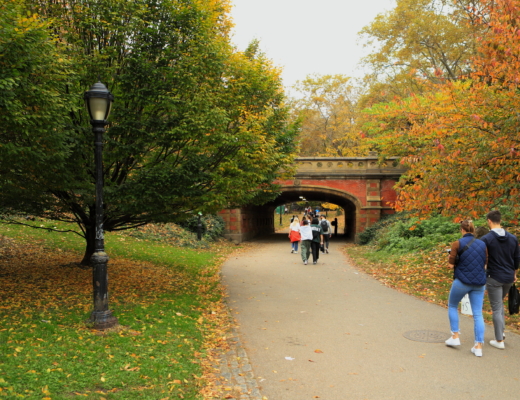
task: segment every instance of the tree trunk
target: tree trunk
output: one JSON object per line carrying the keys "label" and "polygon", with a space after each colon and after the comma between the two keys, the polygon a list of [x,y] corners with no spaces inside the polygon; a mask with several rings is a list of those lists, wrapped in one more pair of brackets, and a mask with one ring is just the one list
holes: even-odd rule
{"label": "tree trunk", "polygon": [[86,226],[86,249],[84,255],[84,256],[80,264],[84,266],[90,266],[91,258],[91,257],[95,250],[95,234],[96,234],[94,225],[90,226]]}

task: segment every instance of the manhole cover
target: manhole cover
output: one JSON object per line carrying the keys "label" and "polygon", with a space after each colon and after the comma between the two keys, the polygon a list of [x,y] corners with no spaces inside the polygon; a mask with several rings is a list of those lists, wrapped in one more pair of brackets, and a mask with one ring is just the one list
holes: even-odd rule
{"label": "manhole cover", "polygon": [[429,330],[416,330],[412,331],[408,331],[403,334],[404,337],[410,340],[422,342],[437,343],[442,343],[450,337],[449,333],[442,332]]}

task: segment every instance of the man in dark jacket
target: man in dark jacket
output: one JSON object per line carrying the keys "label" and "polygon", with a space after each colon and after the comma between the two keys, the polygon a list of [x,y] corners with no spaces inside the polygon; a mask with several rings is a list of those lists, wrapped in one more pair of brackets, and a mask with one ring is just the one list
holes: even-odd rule
{"label": "man in dark jacket", "polygon": [[505,329],[503,300],[512,285],[516,280],[516,271],[519,267],[520,255],[518,240],[515,236],[505,231],[501,226],[501,215],[499,210],[492,211],[487,214],[487,223],[491,231],[480,239],[486,244],[488,252],[487,277],[486,286],[490,303],[493,311],[493,322],[496,340],[491,340],[490,343],[493,347],[500,349],[505,349],[504,338],[504,329]]}

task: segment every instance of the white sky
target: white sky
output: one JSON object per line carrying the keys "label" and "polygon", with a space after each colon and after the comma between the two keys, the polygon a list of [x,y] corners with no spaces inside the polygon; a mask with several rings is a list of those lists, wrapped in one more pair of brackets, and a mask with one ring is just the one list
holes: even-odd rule
{"label": "white sky", "polygon": [[288,88],[311,74],[342,74],[353,77],[360,77],[364,74],[357,64],[366,53],[359,41],[358,32],[379,14],[392,9],[396,0],[232,0],[234,4],[231,14],[235,25],[234,34],[232,40],[239,50],[244,50],[253,39],[259,39],[262,51],[278,66],[282,67],[284,85]]}

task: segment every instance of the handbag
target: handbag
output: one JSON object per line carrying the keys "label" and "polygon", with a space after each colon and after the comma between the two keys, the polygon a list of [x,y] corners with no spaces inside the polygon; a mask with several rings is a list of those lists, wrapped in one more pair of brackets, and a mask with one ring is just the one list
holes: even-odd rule
{"label": "handbag", "polygon": [[513,284],[510,288],[508,294],[508,307],[509,313],[510,315],[517,314],[519,313],[520,309],[520,293],[518,289],[515,284],[514,282]]}

